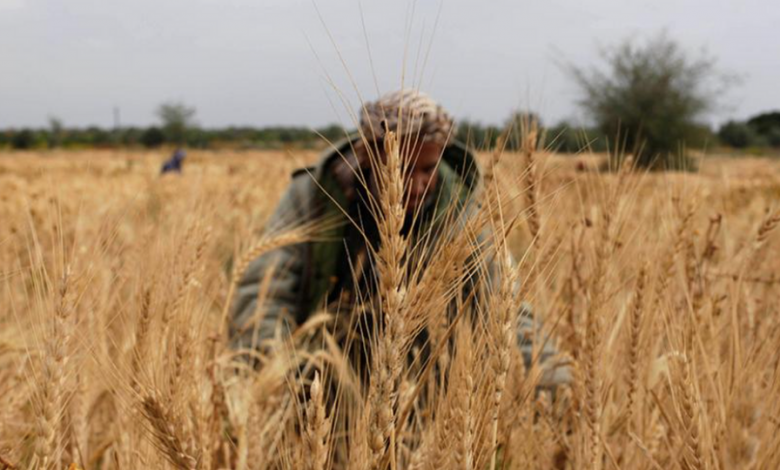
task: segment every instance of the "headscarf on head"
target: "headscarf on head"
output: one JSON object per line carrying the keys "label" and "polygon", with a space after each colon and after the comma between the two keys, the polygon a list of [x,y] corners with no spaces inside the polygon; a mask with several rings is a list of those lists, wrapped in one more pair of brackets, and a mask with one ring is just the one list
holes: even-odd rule
{"label": "headscarf on head", "polygon": [[[415,90],[407,89],[384,95],[374,102],[367,102],[361,110],[360,123],[360,133],[370,143],[382,140],[388,130],[400,136],[407,136],[422,142],[434,142],[446,146],[455,130],[454,121],[445,110],[426,94]],[[331,169],[342,189],[349,199],[353,199],[355,188],[355,168],[365,168],[369,165],[368,154],[361,152],[350,152],[346,156],[333,162]],[[362,147],[362,143],[354,147]]]}
{"label": "headscarf on head", "polygon": [[451,136],[455,131],[454,121],[445,110],[426,94],[413,89],[406,89],[384,95],[374,102],[365,103],[361,111],[360,125],[362,133],[368,141],[375,141],[383,139],[388,130],[394,132],[400,136],[409,136],[425,142],[435,142],[446,145]]}

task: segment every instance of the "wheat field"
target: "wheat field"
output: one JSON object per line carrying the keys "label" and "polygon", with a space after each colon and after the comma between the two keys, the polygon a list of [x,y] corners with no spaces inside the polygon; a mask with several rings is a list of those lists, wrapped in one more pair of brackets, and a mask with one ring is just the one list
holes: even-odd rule
{"label": "wheat field", "polygon": [[[255,368],[227,347],[225,318],[234,280],[251,254],[312,237],[311,226],[264,233],[263,226],[296,168],[316,160],[314,152],[191,152],[182,176],[157,176],[164,152],[103,151],[0,153],[0,468],[157,469],[376,468],[443,469],[528,468],[615,469],[780,469],[780,311],[780,232],[780,163],[762,159],[704,158],[700,173],[595,172],[600,156],[568,157],[528,150],[520,153],[480,154],[486,176],[481,213],[437,248],[442,255],[422,266],[392,226],[393,191],[383,195],[384,224],[379,306],[389,319],[381,335],[371,339],[377,349],[368,384],[357,379],[328,333],[329,314],[324,310],[263,354]],[[531,337],[554,343],[571,367],[573,381],[551,393],[539,390],[540,362],[525,367],[511,341],[517,307],[527,301],[544,327]],[[480,256],[495,256],[507,282],[485,287],[484,306],[457,305],[460,320],[450,328],[440,320],[471,272],[479,271],[482,257],[465,269],[462,264],[477,251],[473,236],[480,225],[491,229],[495,240]],[[413,349],[409,338],[423,326],[437,332],[429,369],[403,360]],[[388,188],[397,183],[398,168],[385,167]],[[339,382],[338,399],[326,398],[333,382]],[[502,263],[507,249],[520,263]]]}

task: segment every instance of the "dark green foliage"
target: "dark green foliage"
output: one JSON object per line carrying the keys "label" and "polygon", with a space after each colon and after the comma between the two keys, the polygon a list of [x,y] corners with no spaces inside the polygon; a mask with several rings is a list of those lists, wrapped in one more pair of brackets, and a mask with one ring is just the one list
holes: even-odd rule
{"label": "dark green foliage", "polygon": [[110,147],[112,142],[112,132],[95,126],[90,126],[85,131],[85,141],[84,143],[93,147],[99,147],[101,148]]}
{"label": "dark green foliage", "polygon": [[764,135],[769,145],[776,148],[780,148],[780,127],[774,127],[766,131],[768,132]]}
{"label": "dark green foliage", "polygon": [[752,117],[744,122],[734,121],[730,121],[722,125],[718,133],[721,144],[737,149],[742,149],[749,148],[758,149],[768,147],[780,148],[780,112],[775,111],[761,114]]}
{"label": "dark green foliage", "polygon": [[780,130],[780,111],[773,111],[775,112],[762,113],[751,118],[747,121],[747,125],[754,129],[756,133],[765,136],[770,135],[773,131]]}
{"label": "dark green foliage", "polygon": [[606,72],[593,68],[585,69],[570,65],[571,71],[583,94],[580,105],[593,120],[601,134],[616,139],[618,145],[614,147],[634,154],[636,163],[642,167],[658,169],[688,168],[686,148],[702,145],[702,140],[706,133],[698,122],[701,117],[713,107],[721,87],[727,84],[726,77],[716,72],[714,59],[706,56],[692,57],[685,53],[676,42],[661,35],[639,47],[630,41],[605,51]]}
{"label": "dark green foliage", "polygon": [[545,130],[546,145],[552,150],[563,153],[576,153],[585,147],[578,137],[576,130],[566,122],[562,122],[557,125],[546,129]]}
{"label": "dark green foliage", "polygon": [[774,147],[780,147],[780,111],[775,111],[773,112],[763,113],[753,117],[748,120],[747,123],[756,133],[764,139],[767,145]]}
{"label": "dark green foliage", "polygon": [[[516,151],[519,147],[523,119],[536,119],[541,124],[540,118],[534,112],[514,112],[502,127],[464,120],[459,122],[455,138],[478,150],[492,150],[495,146],[499,136],[508,132],[509,138],[505,146],[510,150]],[[572,126],[565,122],[562,122],[549,128],[539,127],[542,137],[538,142],[549,150],[562,153],[603,152],[607,150],[606,140],[598,130]]]}
{"label": "dark green foliage", "polygon": [[456,139],[467,144],[473,148],[483,150],[492,149],[495,145],[499,136],[504,130],[498,126],[484,125],[478,122],[470,122],[465,120],[458,123]]}
{"label": "dark green foliage", "polygon": [[563,153],[602,152],[607,151],[607,140],[598,130],[579,128],[564,121],[557,125],[544,129],[545,139],[545,146],[551,150],[556,152]]}
{"label": "dark green foliage", "polygon": [[227,145],[244,149],[257,148],[281,148],[288,147],[311,148],[322,148],[345,138],[346,134],[342,127],[334,124],[320,129],[313,130],[302,127],[286,127],[278,126],[261,128],[241,127],[231,127],[220,129],[199,129],[188,134],[187,146],[216,147]]}
{"label": "dark green foliage", "polygon": [[115,132],[114,136],[115,140],[119,146],[133,147],[141,144],[142,135],[147,131],[145,129],[136,127],[127,127]]}
{"label": "dark green foliage", "polygon": [[325,127],[318,129],[316,132],[329,142],[334,143],[345,138],[345,132],[342,126],[336,124],[332,124]]}
{"label": "dark green foliage", "polygon": [[164,133],[160,128],[156,127],[151,127],[144,131],[140,138],[140,142],[147,148],[153,148],[161,146],[166,141],[166,137]]}
{"label": "dark green foliage", "polygon": [[23,129],[20,131],[15,132],[11,138],[11,147],[18,150],[23,150],[30,149],[34,147],[36,143],[36,135],[32,130],[28,129]]}
{"label": "dark green foliage", "polygon": [[141,146],[152,148],[167,144],[185,145],[191,148],[219,148],[228,147],[242,149],[271,149],[292,147],[299,148],[321,149],[346,137],[346,132],[341,126],[333,124],[316,130],[302,127],[284,127],[280,126],[263,128],[241,127],[234,127],[215,129],[188,128],[178,142],[169,142],[165,130],[157,126],[152,126],[147,128],[129,127],[117,130],[108,130],[93,126],[86,128],[67,128],[55,126],[50,126],[44,129],[0,130],[0,148],[7,147],[22,149],[63,147],[71,149],[86,148],[108,148]]}
{"label": "dark green foliage", "polygon": [[749,147],[756,146],[759,142],[759,136],[752,127],[743,122],[729,121],[720,127],[718,134],[721,143],[730,147],[738,149],[743,149]]}

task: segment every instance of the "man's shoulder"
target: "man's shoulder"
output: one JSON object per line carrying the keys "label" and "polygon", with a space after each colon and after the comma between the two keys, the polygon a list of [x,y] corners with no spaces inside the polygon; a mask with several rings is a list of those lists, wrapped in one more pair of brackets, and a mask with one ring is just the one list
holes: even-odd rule
{"label": "man's shoulder", "polygon": [[303,176],[309,176],[313,175],[317,167],[313,165],[296,169],[291,173],[291,179],[295,180]]}
{"label": "man's shoulder", "polygon": [[462,185],[470,192],[474,190],[481,180],[481,173],[478,166],[476,157],[472,150],[466,145],[459,141],[453,140],[445,149],[443,155],[442,162],[447,164]]}
{"label": "man's shoulder", "polygon": [[336,160],[342,160],[346,155],[350,155],[353,149],[354,141],[358,138],[354,136],[350,136],[342,140],[333,143],[329,142],[327,148],[323,150],[316,162],[314,164],[296,169],[292,172],[292,178],[295,179],[303,176],[307,176],[311,179],[319,180],[324,177],[328,176],[327,172],[331,165]]}
{"label": "man's shoulder", "polygon": [[335,158],[328,157],[321,160],[314,165],[297,169],[292,172],[288,192],[295,204],[305,205],[305,210],[321,215],[325,212],[341,213],[348,204],[349,200],[342,183],[333,172],[332,164]]}

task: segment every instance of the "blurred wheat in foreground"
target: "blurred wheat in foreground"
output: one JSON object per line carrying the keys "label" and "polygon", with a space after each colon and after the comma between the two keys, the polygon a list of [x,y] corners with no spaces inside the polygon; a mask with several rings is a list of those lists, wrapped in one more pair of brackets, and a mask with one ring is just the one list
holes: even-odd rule
{"label": "blurred wheat in foreground", "polygon": [[[296,164],[280,154],[194,154],[182,178],[157,178],[160,156],[140,153],[20,154],[0,155],[0,468],[183,468],[187,469],[342,468],[628,468],[633,469],[780,468],[780,350],[779,281],[780,165],[764,160],[705,160],[701,174],[647,174],[622,170],[607,174],[575,171],[571,160],[531,151],[483,157],[482,212],[452,233],[425,266],[385,220],[381,273],[382,299],[365,299],[393,316],[373,341],[376,349],[368,383],[357,377],[327,327],[333,318],[324,310],[290,338],[246,361],[226,347],[224,318],[234,279],[251,255],[313,236],[301,227],[263,234],[262,227]],[[526,366],[512,347],[511,328],[522,301],[532,304],[546,331],[529,333],[535,340],[554,341],[573,367],[573,385],[550,393],[536,389],[541,373],[538,362]],[[486,287],[484,304],[464,303],[457,294],[486,257],[501,257],[509,251],[521,262],[517,269],[501,262],[504,279],[520,279],[519,292],[508,283]],[[430,329],[432,356],[423,363],[403,360],[418,353],[409,340],[422,327]],[[480,247],[473,236],[482,225],[492,228],[494,243]],[[451,327],[440,321],[455,302],[459,320]]]}

